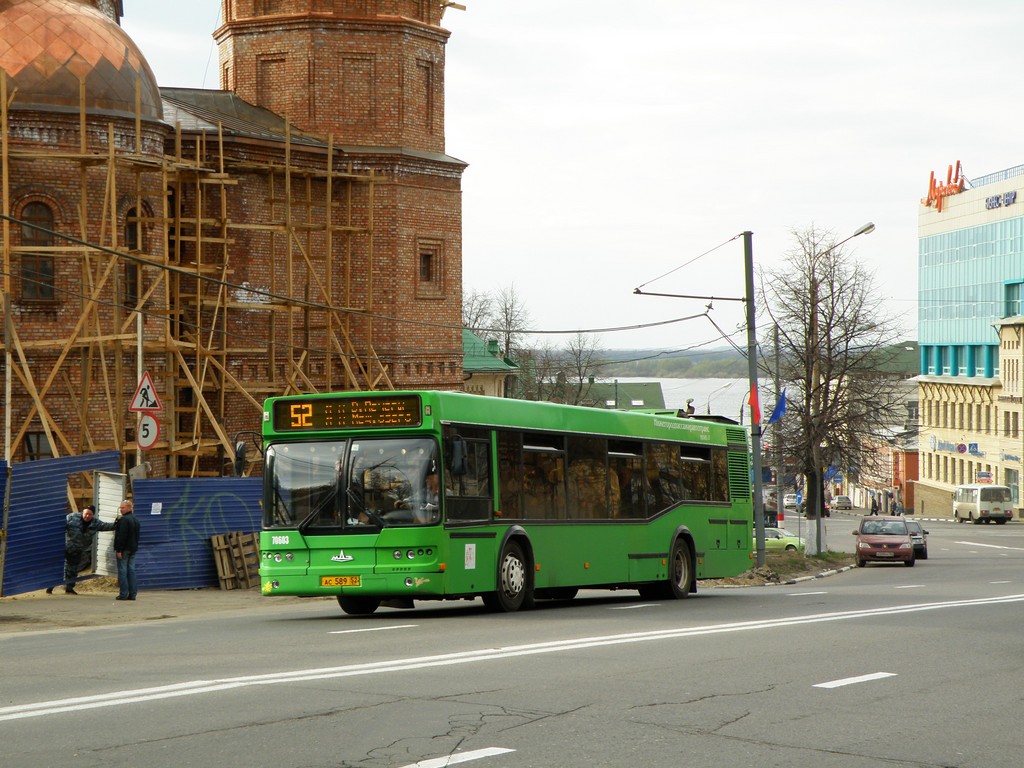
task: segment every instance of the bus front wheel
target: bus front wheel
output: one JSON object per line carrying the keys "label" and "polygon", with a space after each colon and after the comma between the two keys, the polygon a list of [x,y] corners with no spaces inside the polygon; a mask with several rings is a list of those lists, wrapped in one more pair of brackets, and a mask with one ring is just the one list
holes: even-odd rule
{"label": "bus front wheel", "polygon": [[374,613],[381,603],[381,599],[343,595],[338,595],[337,599],[341,608],[346,614],[353,615],[368,615]]}
{"label": "bus front wheel", "polygon": [[503,548],[499,561],[496,592],[483,595],[484,603],[491,609],[506,612],[512,612],[533,606],[534,602],[527,563],[521,544],[510,540]]}

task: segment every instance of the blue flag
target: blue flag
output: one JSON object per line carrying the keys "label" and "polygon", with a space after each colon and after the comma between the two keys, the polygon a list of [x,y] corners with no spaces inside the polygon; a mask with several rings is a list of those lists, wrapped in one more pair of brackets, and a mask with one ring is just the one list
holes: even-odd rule
{"label": "blue flag", "polygon": [[769,424],[779,422],[785,413],[786,407],[786,391],[784,388],[768,421]]}

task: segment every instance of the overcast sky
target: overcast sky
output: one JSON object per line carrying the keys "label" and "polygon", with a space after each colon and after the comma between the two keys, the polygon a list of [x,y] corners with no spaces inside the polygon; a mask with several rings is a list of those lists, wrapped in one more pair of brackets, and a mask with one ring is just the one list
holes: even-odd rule
{"label": "overcast sky", "polygon": [[[969,179],[1024,163],[1021,147],[1024,3],[1019,0],[860,0],[856,3],[827,0],[462,0],[468,11],[447,11],[446,140],[448,153],[470,164],[464,175],[464,287],[488,292],[514,286],[538,330],[585,330],[646,324],[699,314],[706,302],[633,295],[633,290],[732,297],[744,295],[742,231],[752,230],[755,263],[769,268],[794,246],[790,231],[815,225],[843,238],[870,220],[877,231],[847,243],[855,257],[876,271],[877,288],[912,337],[916,334],[917,215],[932,170],[944,177],[948,166],[960,160]],[[211,34],[218,25],[220,0],[125,0],[124,27],[141,47],[162,86],[218,88],[216,56]],[[725,342],[706,318],[631,331],[600,333],[602,347],[680,348]],[[742,328],[741,303],[715,302],[712,317],[727,334]],[[546,337],[560,347],[566,336]]]}

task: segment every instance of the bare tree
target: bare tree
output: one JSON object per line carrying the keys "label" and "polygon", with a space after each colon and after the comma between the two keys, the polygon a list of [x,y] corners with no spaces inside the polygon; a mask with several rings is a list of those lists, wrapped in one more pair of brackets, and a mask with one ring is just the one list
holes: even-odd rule
{"label": "bare tree", "polygon": [[877,453],[870,447],[873,441],[903,414],[899,378],[890,373],[901,331],[898,321],[885,313],[874,275],[837,243],[833,233],[811,227],[803,231],[793,231],[795,246],[779,268],[760,272],[760,301],[779,331],[779,366],[782,381],[787,388],[787,416],[781,426],[782,452],[807,477],[806,498],[809,510],[822,510],[824,469],[832,464],[854,472],[877,460]]}
{"label": "bare tree", "polygon": [[545,400],[578,404],[586,400],[591,378],[596,376],[604,363],[601,359],[597,338],[580,332],[575,334],[562,350],[547,343],[535,348],[525,345],[530,316],[529,310],[513,284],[494,294],[475,290],[465,290],[463,296],[463,325],[479,335],[488,338],[498,338],[505,356],[516,359],[519,369],[512,396],[524,399]]}
{"label": "bare tree", "polygon": [[566,389],[566,402],[573,404],[579,404],[587,398],[590,383],[598,374],[605,362],[600,358],[601,353],[597,337],[579,332],[569,339],[566,349],[565,365]]}
{"label": "bare tree", "polygon": [[516,359],[519,369],[516,379],[517,388],[513,391],[512,396],[518,399],[537,400],[550,400],[556,387],[558,366],[557,361],[558,351],[548,343],[539,347],[518,349]]}
{"label": "bare tree", "polygon": [[468,289],[463,291],[462,312],[462,323],[463,327],[484,338],[494,338],[494,333],[492,329],[495,324],[494,315],[494,297],[489,293],[474,289]]}
{"label": "bare tree", "polygon": [[516,292],[514,283],[500,290],[494,299],[492,319],[496,326],[491,330],[497,331],[505,357],[513,357],[515,352],[520,348],[525,337],[525,332],[530,322],[529,312],[521,296]]}
{"label": "bare tree", "polygon": [[565,347],[558,348],[548,344],[541,347],[521,351],[520,379],[524,398],[572,404],[588,404],[591,381],[598,373],[604,361],[600,359],[600,351],[595,337],[582,333],[576,333]]}

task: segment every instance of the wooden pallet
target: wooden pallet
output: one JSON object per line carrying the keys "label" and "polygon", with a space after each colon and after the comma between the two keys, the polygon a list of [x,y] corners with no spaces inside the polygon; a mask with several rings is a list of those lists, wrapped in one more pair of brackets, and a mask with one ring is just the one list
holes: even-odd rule
{"label": "wooden pallet", "polygon": [[233,532],[211,536],[211,541],[221,589],[228,590],[240,588],[247,589],[259,585],[259,569],[260,559],[258,533],[249,533]]}

